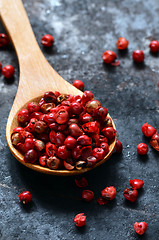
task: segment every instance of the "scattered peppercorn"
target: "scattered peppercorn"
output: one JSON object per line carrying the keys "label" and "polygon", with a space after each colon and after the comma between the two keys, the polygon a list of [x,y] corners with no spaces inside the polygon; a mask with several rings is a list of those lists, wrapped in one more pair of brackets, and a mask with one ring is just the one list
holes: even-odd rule
{"label": "scattered peppercorn", "polygon": [[154,134],[156,133],[156,129],[149,124],[147,123],[149,122],[147,122],[143,124],[142,128],[142,132],[146,137],[150,137]]}
{"label": "scattered peppercorn", "polygon": [[137,149],[137,153],[141,155],[146,155],[148,151],[148,146],[144,143],[140,143],[139,145],[138,143]]}
{"label": "scattered peppercorn", "polygon": [[157,132],[153,135],[152,136],[150,141],[150,145],[156,150],[159,151],[159,134]]}
{"label": "scattered peppercorn", "polygon": [[53,45],[54,41],[54,39],[52,35],[48,34],[47,34],[43,36],[41,40],[42,45],[46,47],[51,47]]}
{"label": "scattered peppercorn", "polygon": [[125,198],[131,202],[135,202],[137,199],[138,194],[137,190],[133,189],[134,190],[130,190],[129,188],[127,188],[125,189],[123,194]]}
{"label": "scattered peppercorn", "polygon": [[150,42],[149,47],[151,52],[155,53],[159,51],[159,42],[155,40],[154,40]]}
{"label": "scattered peppercorn", "polygon": [[142,180],[138,179],[133,179],[135,180],[129,180],[129,185],[130,185],[132,189],[139,189],[143,187],[144,183]]}
{"label": "scattered peppercorn", "polygon": [[134,226],[134,230],[135,230],[137,234],[142,235],[146,232],[147,228],[147,223],[145,222],[135,222]]}
{"label": "scattered peppercorn", "polygon": [[133,59],[136,63],[140,63],[144,61],[144,54],[142,50],[135,50],[132,55]]}
{"label": "scattered peppercorn", "polygon": [[83,190],[82,195],[82,199],[86,201],[86,202],[90,202],[94,197],[94,193],[92,191],[88,190]]}
{"label": "scattered peppercorn", "polygon": [[109,186],[111,187],[107,187],[101,191],[102,197],[107,200],[113,200],[116,196],[116,190],[114,186]]}
{"label": "scattered peppercorn", "polygon": [[2,73],[4,76],[4,77],[9,79],[9,78],[13,77],[15,71],[13,66],[9,65],[7,65],[2,68]]}
{"label": "scattered peppercorn", "polygon": [[108,50],[104,52],[102,56],[104,62],[108,64],[110,64],[114,62],[117,57],[117,55],[113,52],[114,51]]}
{"label": "scattered peppercorn", "polygon": [[10,41],[7,35],[3,33],[0,33],[0,47],[6,47],[9,43]]}
{"label": "scattered peppercorn", "polygon": [[80,188],[84,188],[84,187],[88,186],[88,182],[85,177],[80,178],[82,179],[75,179],[75,181],[76,185]]}
{"label": "scattered peppercorn", "polygon": [[100,205],[106,205],[110,202],[102,197],[100,197],[97,199],[97,203]]}
{"label": "scattered peppercorn", "polygon": [[84,213],[80,213],[76,215],[74,219],[74,222],[77,227],[84,227],[82,226],[86,225],[86,215],[85,217]]}
{"label": "scattered peppercorn", "polygon": [[22,192],[18,195],[18,196],[20,200],[23,204],[27,204],[27,203],[31,202],[32,196],[32,194],[28,191],[24,191]]}
{"label": "scattered peppercorn", "polygon": [[127,48],[129,44],[129,41],[125,38],[121,37],[117,40],[116,44],[118,49],[121,50],[127,49]]}

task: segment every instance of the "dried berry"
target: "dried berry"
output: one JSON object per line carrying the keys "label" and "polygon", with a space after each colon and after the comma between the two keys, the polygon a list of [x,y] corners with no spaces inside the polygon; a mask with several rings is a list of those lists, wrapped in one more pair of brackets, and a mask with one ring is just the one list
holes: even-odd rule
{"label": "dried berry", "polygon": [[31,202],[32,198],[32,194],[28,191],[24,191],[22,192],[18,195],[18,196],[20,200],[23,204],[27,204],[27,203]]}
{"label": "dried berry", "polygon": [[114,186],[109,186],[111,187],[107,187],[101,191],[102,197],[107,200],[113,200],[116,196],[116,190]]}
{"label": "dried berry", "polygon": [[147,223],[145,222],[135,222],[134,226],[134,230],[135,230],[137,234],[142,235],[146,232],[147,228]]}
{"label": "dried berry", "polygon": [[85,217],[84,213],[79,213],[81,214],[77,214],[74,219],[74,222],[77,227],[84,227],[82,226],[86,225],[86,215]]}
{"label": "dried berry", "polygon": [[133,189],[134,190],[130,190],[129,188],[127,188],[125,189],[123,194],[125,198],[131,202],[135,202],[137,199],[138,194],[137,190]]}

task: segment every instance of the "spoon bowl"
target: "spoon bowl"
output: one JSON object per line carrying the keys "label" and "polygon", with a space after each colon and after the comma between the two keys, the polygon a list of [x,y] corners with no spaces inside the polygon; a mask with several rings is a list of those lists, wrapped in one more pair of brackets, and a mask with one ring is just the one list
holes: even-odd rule
{"label": "spoon bowl", "polygon": [[[50,65],[45,58],[40,49],[37,43],[30,24],[26,13],[21,0],[16,0],[12,1],[8,0],[0,0],[0,15],[2,22],[6,29],[9,35],[17,54],[20,69],[20,73],[19,84],[16,96],[8,118],[6,129],[6,137],[8,145],[12,153],[17,160],[21,163],[27,167],[32,169],[36,171],[48,174],[64,176],[81,174],[90,170],[100,165],[106,161],[110,157],[113,152],[116,142],[116,138],[114,139],[109,148],[109,152],[104,159],[97,163],[94,167],[90,168],[85,168],[81,170],[52,170],[48,168],[35,164],[25,163],[23,159],[24,156],[16,150],[12,144],[11,139],[11,135],[14,128],[18,126],[17,114],[22,108],[26,108],[28,102],[33,101],[38,102],[41,97],[45,92],[50,91],[58,91],[61,93],[67,94],[78,95],[82,96],[82,92],[63,79]],[[114,129],[115,127],[114,122],[112,121]]]}

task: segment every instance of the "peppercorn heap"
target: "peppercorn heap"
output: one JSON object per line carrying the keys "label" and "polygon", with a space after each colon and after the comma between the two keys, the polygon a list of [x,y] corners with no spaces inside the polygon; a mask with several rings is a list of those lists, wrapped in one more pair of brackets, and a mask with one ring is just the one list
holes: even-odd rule
{"label": "peppercorn heap", "polygon": [[107,108],[101,106],[99,101],[94,99],[94,95],[89,91],[85,91],[82,97],[63,94],[56,92],[46,92],[39,102],[40,103],[33,102],[29,102],[26,109],[19,111],[17,118],[20,125],[14,129],[11,138],[12,143],[17,150],[24,155],[24,162],[40,164],[41,166],[56,170],[57,169],[64,169],[71,170],[75,169],[79,170],[86,167],[92,167],[109,153],[109,147],[116,135],[116,131],[112,126],[112,122],[111,118],[107,116],[108,112]]}

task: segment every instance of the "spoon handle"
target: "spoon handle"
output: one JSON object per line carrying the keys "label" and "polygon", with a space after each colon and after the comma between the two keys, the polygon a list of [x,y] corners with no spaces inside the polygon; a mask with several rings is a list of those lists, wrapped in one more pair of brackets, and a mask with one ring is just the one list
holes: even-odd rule
{"label": "spoon handle", "polygon": [[38,57],[36,56],[41,53],[41,51],[37,43],[27,16],[26,12],[24,8],[21,0],[0,0],[0,16],[4,26],[6,29],[11,39],[17,54],[20,65],[25,65],[25,64],[28,59],[30,63],[31,62],[34,61],[34,57]]}

